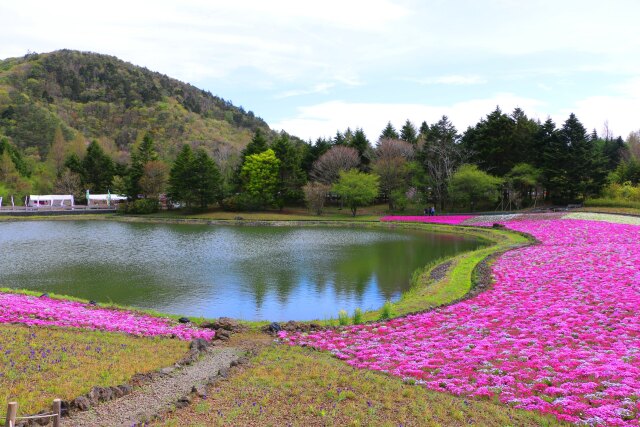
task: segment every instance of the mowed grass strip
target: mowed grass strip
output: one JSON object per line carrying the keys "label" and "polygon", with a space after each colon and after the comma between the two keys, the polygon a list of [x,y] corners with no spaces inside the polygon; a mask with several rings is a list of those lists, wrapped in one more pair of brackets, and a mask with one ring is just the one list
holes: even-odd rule
{"label": "mowed grass strip", "polygon": [[451,426],[470,425],[493,426],[550,426],[563,425],[553,418],[530,412],[523,411],[489,401],[473,400],[427,390],[421,386],[404,383],[401,379],[370,371],[357,370],[327,354],[304,348],[273,345],[267,347],[246,366],[233,372],[229,378],[210,387],[207,399],[195,400],[191,406],[176,411],[154,425],[173,426],[397,426]]}
{"label": "mowed grass strip", "polygon": [[[22,325],[0,325],[0,403],[5,404],[10,401],[18,401],[20,414],[33,413],[49,407],[54,398],[69,400],[88,392],[93,385],[114,386],[124,383],[136,373],[142,373],[172,365],[184,355],[188,348],[188,343],[177,339],[133,337],[125,334],[22,326]],[[0,409],[0,420],[4,417],[5,409]]]}

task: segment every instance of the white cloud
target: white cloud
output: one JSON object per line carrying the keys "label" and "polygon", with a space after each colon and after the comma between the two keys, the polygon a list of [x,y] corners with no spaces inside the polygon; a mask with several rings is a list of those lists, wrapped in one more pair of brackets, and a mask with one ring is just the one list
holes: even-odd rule
{"label": "white cloud", "polygon": [[618,94],[602,96],[594,96],[586,97],[575,102],[572,108],[568,109],[563,109],[563,113],[566,118],[570,112],[575,113],[577,118],[589,129],[601,130],[605,121],[608,122],[608,126],[615,136],[621,136],[624,138],[632,131],[640,129],[640,120],[638,116],[638,110],[640,107],[640,78],[635,78],[614,86]]}
{"label": "white cloud", "polygon": [[425,85],[435,85],[439,84],[446,85],[472,85],[483,84],[487,83],[487,80],[477,75],[445,75],[443,76],[433,77],[429,77],[422,79],[414,79],[417,83]]}
{"label": "white cloud", "polygon": [[417,126],[425,119],[430,125],[440,119],[443,115],[447,115],[461,133],[467,126],[472,125],[495,109],[498,104],[505,111],[510,111],[516,107],[521,107],[530,117],[543,119],[547,116],[540,113],[540,108],[544,107],[544,103],[538,100],[516,96],[512,94],[505,93],[484,99],[477,99],[445,105],[406,104],[398,103],[354,103],[342,101],[333,101],[298,108],[297,115],[272,124],[273,128],[285,130],[304,139],[310,139],[314,140],[318,137],[326,137],[333,136],[337,130],[343,131],[348,127],[354,128],[359,127],[363,128],[369,139],[375,141],[388,121],[392,122],[396,128],[401,127],[407,118]]}
{"label": "white cloud", "polygon": [[280,99],[299,96],[322,93],[320,94],[327,94],[329,89],[333,88],[336,85],[332,83],[320,83],[308,89],[291,90],[280,93],[275,96],[276,99]]}

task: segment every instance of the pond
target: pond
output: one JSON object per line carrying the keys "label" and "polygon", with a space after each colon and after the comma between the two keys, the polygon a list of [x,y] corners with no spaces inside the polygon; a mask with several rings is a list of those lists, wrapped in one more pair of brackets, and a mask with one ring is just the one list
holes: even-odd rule
{"label": "pond", "polygon": [[0,286],[36,290],[184,315],[211,317],[226,316],[251,320],[309,320],[336,317],[339,310],[378,309],[386,300],[398,298],[409,286],[412,273],[432,260],[473,249],[481,245],[477,240],[452,235],[381,228],[232,226],[146,224],[104,221],[22,221],[0,223]]}

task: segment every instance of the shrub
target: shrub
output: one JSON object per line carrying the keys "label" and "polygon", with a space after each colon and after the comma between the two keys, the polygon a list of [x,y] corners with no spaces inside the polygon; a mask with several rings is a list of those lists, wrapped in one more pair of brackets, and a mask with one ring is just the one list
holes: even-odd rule
{"label": "shrub", "polygon": [[345,326],[349,324],[349,318],[348,313],[344,310],[340,310],[338,314],[338,322],[340,326]]}
{"label": "shrub", "polygon": [[149,214],[158,212],[159,208],[159,204],[157,199],[153,199],[139,199],[132,202],[128,202],[119,204],[117,209],[118,213],[127,214]]}
{"label": "shrub", "polygon": [[382,308],[380,313],[379,320],[384,320],[389,319],[394,316],[394,312],[393,305],[388,299],[384,304]]}
{"label": "shrub", "polygon": [[354,312],[353,319],[352,318],[353,324],[359,324],[363,323],[363,314],[361,309],[360,308],[356,308]]}

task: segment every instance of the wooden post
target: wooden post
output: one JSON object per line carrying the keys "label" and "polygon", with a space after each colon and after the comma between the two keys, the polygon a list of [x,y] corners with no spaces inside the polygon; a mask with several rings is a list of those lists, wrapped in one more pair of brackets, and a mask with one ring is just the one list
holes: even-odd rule
{"label": "wooden post", "polygon": [[60,427],[61,415],[61,399],[54,399],[53,402],[53,412],[55,415],[53,418],[53,427]]}
{"label": "wooden post", "polygon": [[8,405],[6,418],[5,427],[14,427],[15,425],[17,415],[17,411],[18,403],[16,402],[9,402]]}

